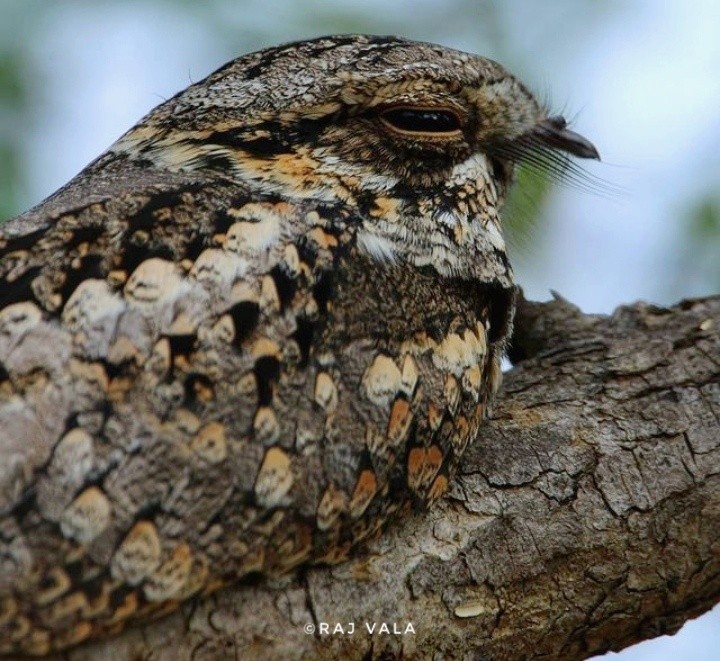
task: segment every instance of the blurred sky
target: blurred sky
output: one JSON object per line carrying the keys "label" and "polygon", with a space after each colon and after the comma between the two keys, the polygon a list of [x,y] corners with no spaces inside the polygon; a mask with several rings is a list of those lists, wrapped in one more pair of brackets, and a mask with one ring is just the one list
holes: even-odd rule
{"label": "blurred sky", "polygon": [[[513,257],[519,281],[531,298],[546,299],[551,288],[589,312],[609,312],[620,303],[643,299],[666,305],[680,298],[716,293],[720,287],[720,220],[720,1],[664,2],[660,0],[556,0],[552,2],[457,0],[338,0],[334,1],[192,0],[0,0],[0,56],[17,55],[25,104],[13,104],[0,96],[0,144],[10,144],[25,178],[18,181],[17,211],[40,201],[74,175],[155,105],[239,54],[284,41],[338,32],[393,34],[436,42],[493,57],[517,74],[597,145],[604,163],[584,165],[590,173],[627,190],[622,198],[588,194],[569,187],[555,188],[548,199],[526,203],[538,220],[522,235]],[[686,626],[678,636],[644,643],[618,655],[623,661],[720,658],[720,609]]]}

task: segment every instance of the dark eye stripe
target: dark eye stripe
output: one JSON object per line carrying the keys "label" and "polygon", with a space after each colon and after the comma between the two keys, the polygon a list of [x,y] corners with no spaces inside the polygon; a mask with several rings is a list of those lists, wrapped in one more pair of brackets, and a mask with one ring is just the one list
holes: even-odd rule
{"label": "dark eye stripe", "polygon": [[451,110],[443,109],[431,109],[401,107],[389,109],[381,113],[381,117],[387,124],[401,131],[412,133],[436,134],[451,133],[461,130],[461,123],[457,114]]}

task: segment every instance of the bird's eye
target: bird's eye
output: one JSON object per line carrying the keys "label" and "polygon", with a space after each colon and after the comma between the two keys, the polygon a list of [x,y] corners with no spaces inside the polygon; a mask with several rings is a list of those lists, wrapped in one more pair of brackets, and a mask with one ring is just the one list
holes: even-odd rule
{"label": "bird's eye", "polygon": [[453,110],[445,108],[394,107],[383,111],[380,115],[381,121],[392,129],[405,134],[444,137],[452,136],[460,132],[462,125],[459,115]]}

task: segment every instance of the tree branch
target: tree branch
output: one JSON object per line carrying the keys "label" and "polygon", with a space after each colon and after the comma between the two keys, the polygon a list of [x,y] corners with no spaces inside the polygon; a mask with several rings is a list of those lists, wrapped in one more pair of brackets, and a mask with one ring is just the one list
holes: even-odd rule
{"label": "tree branch", "polygon": [[[620,308],[611,316],[587,316],[560,299],[544,304],[521,302],[513,359],[520,362],[507,376],[496,412],[468,453],[449,498],[432,510],[394,526],[357,561],[334,568],[313,568],[273,585],[266,582],[222,591],[162,621],[130,629],[117,638],[84,646],[66,655],[69,659],[368,658],[508,659],[535,658],[580,659],[678,629],[684,621],[712,607],[720,595],[720,297],[683,302],[669,310],[642,304]],[[321,623],[342,627],[346,634],[317,635]],[[391,634],[378,634],[382,622],[388,623]],[[305,625],[315,626],[315,635],[305,634]],[[364,627],[377,622],[374,635]]]}

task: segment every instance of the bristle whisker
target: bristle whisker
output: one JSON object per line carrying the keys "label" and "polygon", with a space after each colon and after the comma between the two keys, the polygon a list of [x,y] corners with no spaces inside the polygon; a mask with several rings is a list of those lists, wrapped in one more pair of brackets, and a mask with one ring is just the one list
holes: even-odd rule
{"label": "bristle whisker", "polygon": [[577,164],[567,155],[548,148],[532,138],[527,138],[521,142],[507,143],[493,148],[494,154],[525,165],[533,171],[549,176],[552,180],[561,185],[565,185],[580,191],[609,198],[622,198],[627,194],[624,189],[591,174]]}

